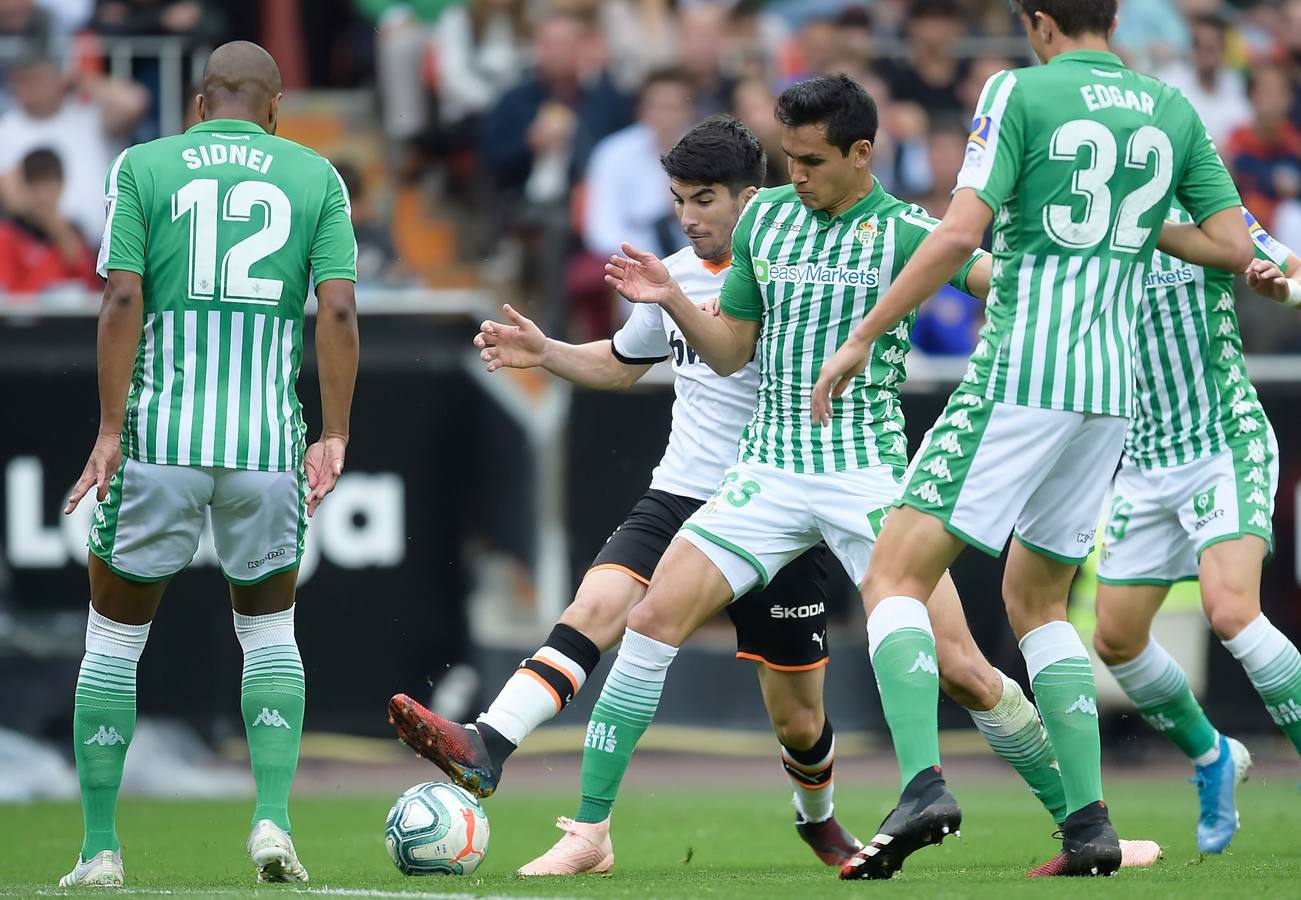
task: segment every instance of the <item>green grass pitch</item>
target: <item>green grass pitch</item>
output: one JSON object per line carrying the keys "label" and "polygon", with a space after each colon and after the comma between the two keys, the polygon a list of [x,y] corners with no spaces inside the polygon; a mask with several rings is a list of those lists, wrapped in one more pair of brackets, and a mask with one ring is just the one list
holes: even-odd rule
{"label": "green grass pitch", "polygon": [[[1121,835],[1159,839],[1167,857],[1151,871],[1124,871],[1111,880],[1024,879],[1024,871],[1053,852],[1047,819],[1033,799],[1009,779],[1006,783],[954,785],[966,812],[962,838],[919,852],[891,883],[841,883],[797,839],[780,790],[628,791],[615,810],[615,874],[564,879],[519,879],[512,870],[547,848],[560,833],[551,826],[557,814],[572,814],[571,794],[509,792],[486,802],[492,831],[488,857],[477,873],[463,878],[404,878],[389,864],[381,838],[390,795],[306,796],[293,802],[294,836],[312,879],[309,886],[255,886],[243,846],[250,803],[243,801],[123,801],[120,820],[129,893],[265,897],[293,893],[387,897],[404,893],[491,896],[799,898],[860,896],[971,898],[1107,896],[1152,898],[1301,897],[1301,844],[1297,837],[1299,796],[1294,782],[1248,783],[1239,794],[1244,827],[1228,854],[1199,860],[1193,837],[1195,797],[1191,787],[1176,780],[1111,779],[1108,793]],[[0,807],[0,895],[86,895],[87,889],[64,893],[53,886],[71,864],[80,838],[80,808],[67,803]],[[867,839],[894,798],[887,789],[840,784],[837,816]],[[95,897],[111,895],[110,889],[89,889]]]}

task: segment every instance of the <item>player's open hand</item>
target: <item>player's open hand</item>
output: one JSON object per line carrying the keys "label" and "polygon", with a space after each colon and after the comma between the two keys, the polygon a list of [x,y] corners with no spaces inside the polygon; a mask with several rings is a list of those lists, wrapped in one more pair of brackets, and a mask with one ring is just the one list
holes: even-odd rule
{"label": "player's open hand", "polygon": [[70,515],[76,508],[80,501],[92,487],[96,488],[96,501],[102,501],[107,497],[109,481],[121,464],[121,435],[116,433],[101,433],[97,437],[88,460],[80,477],[74,487],[64,510],[64,515]]}
{"label": "player's open hand", "polygon": [[347,440],[341,437],[324,437],[307,448],[304,463],[309,490],[306,499],[308,517],[312,517],[318,505],[334,488],[343,470]]}
{"label": "player's open hand", "polygon": [[832,401],[847,390],[852,380],[863,372],[866,365],[870,347],[852,332],[849,338],[823,366],[812,392],[812,422],[818,425],[829,425],[832,417]]}
{"label": "player's open hand", "polygon": [[516,311],[508,303],[502,306],[507,323],[499,323],[489,320],[483,322],[473,342],[480,351],[480,358],[487,363],[487,371],[493,372],[502,367],[531,368],[542,364],[547,338],[534,322]]}
{"label": "player's open hand", "polygon": [[636,303],[662,303],[672,295],[673,280],[663,262],[652,253],[639,250],[626,242],[622,246],[624,255],[612,255],[605,267],[605,282],[627,300]]}
{"label": "player's open hand", "polygon": [[1254,259],[1247,268],[1245,275],[1249,288],[1261,295],[1279,302],[1286,302],[1290,293],[1290,286],[1284,272],[1273,262],[1261,259]]}

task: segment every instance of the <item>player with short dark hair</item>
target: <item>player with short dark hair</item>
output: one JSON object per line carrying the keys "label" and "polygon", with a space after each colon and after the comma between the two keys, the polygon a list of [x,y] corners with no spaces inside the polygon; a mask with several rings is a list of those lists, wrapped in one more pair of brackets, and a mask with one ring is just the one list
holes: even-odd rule
{"label": "player with short dark hair", "polygon": [[[100,426],[94,448],[66,506],[68,514],[92,487],[98,500],[88,544],[91,606],[74,710],[74,743],[86,832],[77,865],[60,885],[122,885],[123,875],[115,807],[136,717],[136,669],[165,589],[196,553],[206,512],[231,597],[235,631],[244,652],[241,706],[257,793],[248,848],[259,881],[307,881],[290,836],[288,799],[297,763],[305,699],[304,673],[294,634],[295,589],[307,519],[334,485],[343,468],[358,353],[354,292],[356,254],[347,193],[329,161],[303,146],[275,136],[281,90],[279,67],[267,52],[253,43],[233,41],[212,51],[196,101],[199,122],[184,133],[130,148],[118,156],[107,175],[108,212],[98,269],[107,280],[98,331]],[[309,446],[295,385],[303,352],[304,305],[311,281],[318,300],[316,338],[323,416],[321,437]]]}
{"label": "player with short dark hair", "polygon": [[[758,377],[754,363],[721,378],[703,362],[670,318],[656,307],[638,306],[613,338],[577,346],[549,339],[534,323],[506,305],[504,323],[485,321],[475,341],[489,369],[541,367],[576,384],[595,389],[626,389],[635,383],[656,363],[669,359],[675,373],[673,419],[667,448],[646,492],[593,560],[573,600],[542,647],[520,666],[485,712],[470,726],[447,721],[403,694],[392,698],[389,713],[403,740],[468,790],[485,797],[496,789],[506,760],[537,726],[565,709],[625,629],[628,612],[640,601],[673,534],[713,494],[754,406]],[[767,588],[753,593],[728,609],[737,631],[737,657],[755,662],[763,697],[781,746],[780,756],[794,789],[797,832],[825,864],[839,866],[862,845],[834,819],[834,731],[822,703],[826,646],[825,546],[811,548]],[[716,115],[698,124],[663,157],[677,216],[690,244],[666,261],[698,304],[716,297],[728,273],[733,228],[766,172],[766,155],[751,131],[730,115]],[[579,814],[577,822],[563,816],[557,824],[567,833],[550,852],[519,869],[525,875],[608,871],[614,860],[608,818],[598,827]],[[614,731],[588,734],[589,746],[618,740]]]}
{"label": "player with short dark hair", "polygon": [[[1106,875],[1121,865],[1123,855],[1103,799],[1095,685],[1087,650],[1066,619],[1066,595],[1076,568],[1092,547],[1098,509],[1118,460],[1134,405],[1133,328],[1144,277],[1173,194],[1195,220],[1188,243],[1197,263],[1237,271],[1251,262],[1251,247],[1236,191],[1197,114],[1178,91],[1129,70],[1108,48],[1116,0],[1019,0],[1030,45],[1045,65],[1000,72],[988,80],[978,105],[966,157],[950,210],[874,307],[822,369],[813,391],[812,419],[825,433],[847,401],[880,344],[956,271],[962,271],[992,221],[994,260],[987,321],[961,383],[910,466],[899,504],[886,523],[862,590],[875,675],[901,769],[914,777],[881,832],[896,839],[953,813],[957,803],[940,787],[935,681],[919,678],[911,659],[934,651],[927,623],[927,599],[967,543],[997,557],[1013,533],[1004,580],[1005,606],[1024,655],[1040,711],[1057,754],[1067,801],[1059,874]],[[854,862],[871,867],[875,841]]]}

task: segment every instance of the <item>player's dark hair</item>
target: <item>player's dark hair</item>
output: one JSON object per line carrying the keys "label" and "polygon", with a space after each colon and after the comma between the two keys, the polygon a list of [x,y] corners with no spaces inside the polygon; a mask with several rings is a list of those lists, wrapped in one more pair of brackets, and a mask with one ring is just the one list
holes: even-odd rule
{"label": "player's dark hair", "polygon": [[1106,35],[1117,15],[1119,0],[1013,0],[1014,8],[1032,19],[1036,13],[1042,12],[1052,18],[1066,37],[1077,37],[1084,34],[1097,34]]}
{"label": "player's dark hair", "polygon": [[876,103],[863,87],[846,75],[838,73],[818,76],[792,85],[781,94],[777,101],[775,115],[780,123],[789,127],[812,125],[825,125],[827,141],[846,157],[854,144],[860,140],[875,142],[879,121]]}
{"label": "player's dark hair", "polygon": [[60,157],[50,148],[38,148],[26,154],[22,159],[21,166],[24,181],[28,184],[54,180],[62,180],[64,176],[63,166]]}
{"label": "player's dark hair", "polygon": [[738,119],[728,114],[717,114],[705,119],[689,131],[661,160],[662,167],[670,178],[689,184],[724,184],[734,195],[751,186],[762,186],[767,167],[766,153],[757,137]]}

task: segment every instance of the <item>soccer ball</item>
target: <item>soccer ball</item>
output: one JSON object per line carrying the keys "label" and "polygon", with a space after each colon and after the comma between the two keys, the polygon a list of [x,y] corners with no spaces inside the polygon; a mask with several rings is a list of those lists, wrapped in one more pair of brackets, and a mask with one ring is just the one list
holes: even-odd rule
{"label": "soccer ball", "polygon": [[477,799],[463,789],[446,782],[429,782],[413,786],[400,796],[388,813],[385,830],[388,853],[399,871],[406,875],[462,875],[472,873],[481,863],[488,848],[489,836],[488,820]]}

